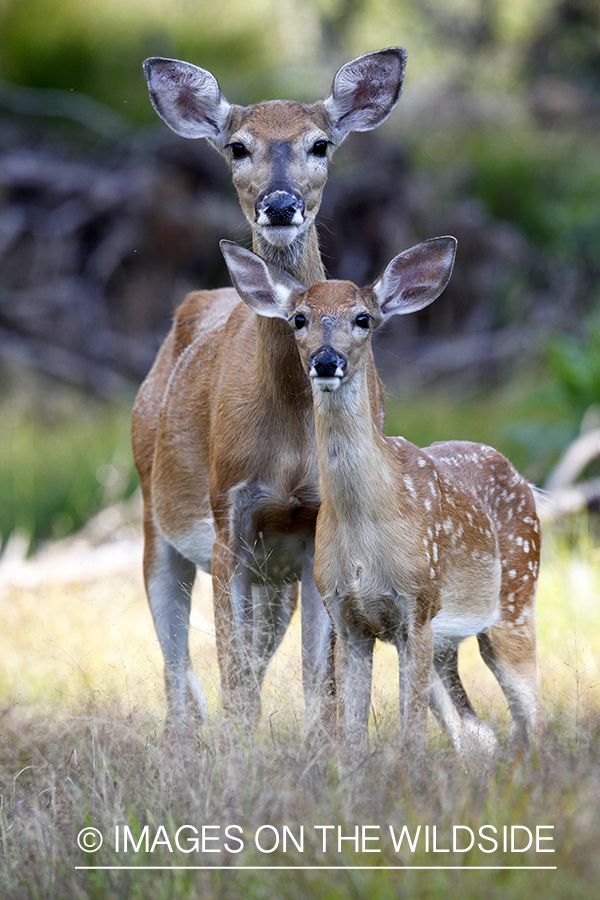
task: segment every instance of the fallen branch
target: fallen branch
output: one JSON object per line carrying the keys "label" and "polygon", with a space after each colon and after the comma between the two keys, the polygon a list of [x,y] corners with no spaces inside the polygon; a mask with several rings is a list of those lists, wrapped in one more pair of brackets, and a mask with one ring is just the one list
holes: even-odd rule
{"label": "fallen branch", "polygon": [[570,444],[560,461],[549,475],[545,487],[547,491],[554,492],[572,486],[590,462],[600,456],[600,427],[583,434]]}
{"label": "fallen branch", "polygon": [[594,429],[583,434],[571,443],[547,479],[539,507],[540,518],[544,521],[550,521],[564,515],[577,513],[595,504],[600,504],[600,478],[595,477],[576,482],[581,474],[592,461],[600,456],[600,429]]}
{"label": "fallen branch", "polygon": [[538,506],[538,513],[542,522],[552,521],[562,516],[577,513],[593,505],[600,504],[600,478],[592,478],[570,486],[566,486],[553,492],[545,494]]}

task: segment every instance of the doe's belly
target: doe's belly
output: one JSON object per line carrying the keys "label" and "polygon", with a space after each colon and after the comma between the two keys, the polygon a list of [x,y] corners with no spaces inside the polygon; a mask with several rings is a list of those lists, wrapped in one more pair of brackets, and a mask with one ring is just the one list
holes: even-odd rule
{"label": "doe's belly", "polygon": [[293,534],[276,534],[264,535],[260,533],[250,553],[250,579],[252,584],[277,586],[296,582],[301,580],[303,567],[307,554],[307,548],[311,535],[299,533]]}

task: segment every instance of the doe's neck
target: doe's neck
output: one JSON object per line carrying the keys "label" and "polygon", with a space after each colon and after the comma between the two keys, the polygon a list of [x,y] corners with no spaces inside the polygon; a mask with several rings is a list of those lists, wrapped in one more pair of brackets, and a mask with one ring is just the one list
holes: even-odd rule
{"label": "doe's neck", "polygon": [[[255,361],[255,378],[260,385],[265,395],[279,400],[280,404],[292,403],[311,410],[312,404],[309,380],[301,361],[292,331],[286,322],[278,318],[266,318],[257,315],[257,341]],[[301,284],[310,285],[326,278],[319,250],[316,228],[312,223],[307,231],[299,235],[291,245],[277,248],[265,240],[257,231],[253,229],[253,250],[267,262],[276,265],[297,279]]]}
{"label": "doe's neck", "polygon": [[308,415],[312,421],[312,401],[309,379],[302,364],[292,329],[285,320],[256,315],[256,345],[253,374],[257,393],[266,404],[276,404],[278,408],[288,407],[304,416]]}
{"label": "doe's neck", "polygon": [[295,278],[302,284],[308,286],[316,282],[325,280],[326,276],[320,253],[317,231],[313,223],[308,230],[298,235],[290,245],[279,247],[274,246],[264,239],[257,231],[253,229],[253,250],[267,262],[275,265],[287,272]]}

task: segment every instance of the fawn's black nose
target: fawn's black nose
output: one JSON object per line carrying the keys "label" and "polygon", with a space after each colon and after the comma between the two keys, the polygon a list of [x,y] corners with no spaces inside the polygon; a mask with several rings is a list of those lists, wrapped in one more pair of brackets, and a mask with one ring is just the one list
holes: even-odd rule
{"label": "fawn's black nose", "polygon": [[342,356],[330,347],[323,347],[309,358],[309,363],[310,373],[316,377],[324,378],[341,377],[347,372],[347,360]]}

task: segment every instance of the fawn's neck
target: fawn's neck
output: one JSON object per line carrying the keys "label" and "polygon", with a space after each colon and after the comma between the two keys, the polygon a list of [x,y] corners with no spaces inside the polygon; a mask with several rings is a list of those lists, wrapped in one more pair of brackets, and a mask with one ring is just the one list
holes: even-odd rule
{"label": "fawn's neck", "polygon": [[344,511],[349,517],[359,513],[363,515],[370,509],[377,510],[388,496],[392,481],[384,449],[384,439],[374,423],[367,385],[365,367],[333,392],[324,392],[313,388],[316,435],[322,498],[332,503],[338,511]]}

